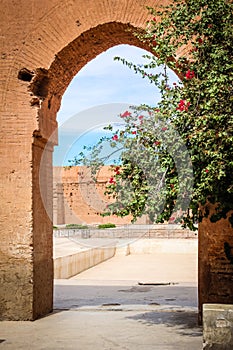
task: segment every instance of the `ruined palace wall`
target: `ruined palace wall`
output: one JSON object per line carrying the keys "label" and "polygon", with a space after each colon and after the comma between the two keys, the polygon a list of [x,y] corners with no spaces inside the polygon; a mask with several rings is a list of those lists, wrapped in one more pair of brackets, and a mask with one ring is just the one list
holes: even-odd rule
{"label": "ruined palace wall", "polygon": [[[100,215],[105,209],[107,205],[111,203],[114,200],[109,196],[104,195],[106,185],[113,173],[108,165],[101,168],[98,174],[96,184],[91,177],[90,171],[91,170],[84,166],[75,166],[73,167],[53,167],[53,187],[54,209],[53,216],[55,225],[60,224],[69,224],[73,223],[84,224],[99,224],[111,222],[117,224],[117,225],[130,224],[132,217],[130,216],[123,218],[118,217],[114,215],[104,217]],[[148,223],[148,217],[144,216],[137,220],[137,224],[144,224]]]}

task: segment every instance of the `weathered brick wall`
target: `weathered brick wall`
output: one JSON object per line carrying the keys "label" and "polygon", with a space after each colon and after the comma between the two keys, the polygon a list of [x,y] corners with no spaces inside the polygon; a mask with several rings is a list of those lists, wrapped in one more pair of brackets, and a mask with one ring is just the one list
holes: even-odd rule
{"label": "weathered brick wall", "polygon": [[[53,167],[53,193],[54,203],[53,212],[54,224],[69,224],[73,223],[82,224],[99,224],[111,222],[117,224],[117,225],[130,224],[132,217],[130,216],[123,218],[118,217],[114,215],[104,217],[100,215],[105,209],[107,205],[113,201],[110,197],[104,195],[109,178],[114,174],[107,165],[103,167],[99,171],[96,184],[91,177],[90,171],[87,167],[81,166],[77,166],[69,168],[59,167]],[[149,223],[149,219],[145,216],[137,220],[137,224],[144,224]]]}
{"label": "weathered brick wall", "polygon": [[44,141],[39,138],[34,141],[33,148],[33,167],[32,171],[33,181],[33,196],[32,200],[33,216],[33,299],[34,303],[33,308],[33,319],[42,313],[49,313],[53,307],[53,260],[52,256],[53,252],[53,238],[51,233],[52,227],[52,204],[50,199],[53,194],[53,184],[52,173],[49,165],[52,161],[52,155],[51,148],[47,146],[45,152],[44,145]]}
{"label": "weathered brick wall", "polygon": [[[199,318],[201,321],[202,313],[202,304],[205,303],[233,304],[233,229],[228,218],[219,220],[215,223],[212,223],[209,218],[204,218],[202,222],[199,225],[199,247],[198,251],[199,261]],[[211,208],[210,212],[215,209]]]}

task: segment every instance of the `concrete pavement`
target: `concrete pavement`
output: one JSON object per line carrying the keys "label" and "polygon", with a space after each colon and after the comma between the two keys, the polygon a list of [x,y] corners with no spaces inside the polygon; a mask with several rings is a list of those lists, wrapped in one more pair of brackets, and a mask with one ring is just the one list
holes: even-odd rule
{"label": "concrete pavement", "polygon": [[55,309],[52,314],[33,322],[0,322],[0,350],[11,349],[53,350],[58,349],[95,350],[164,350],[176,349],[183,350],[202,350],[202,330],[197,324],[197,255],[190,251],[186,254],[173,252],[168,254],[164,253],[158,254],[136,254],[125,256],[117,256],[78,275],[69,280],[56,280],[54,296]]}

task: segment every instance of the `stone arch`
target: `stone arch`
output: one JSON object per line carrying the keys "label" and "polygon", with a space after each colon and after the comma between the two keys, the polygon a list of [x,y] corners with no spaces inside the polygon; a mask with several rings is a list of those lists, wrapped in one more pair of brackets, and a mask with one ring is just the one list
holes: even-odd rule
{"label": "stone arch", "polygon": [[[48,137],[51,131],[49,127],[44,124],[44,120],[49,114],[49,118],[56,126],[56,114],[60,107],[62,97],[67,87],[73,78],[78,72],[84,66],[98,55],[111,47],[121,44],[127,44],[150,50],[149,44],[140,42],[138,38],[135,37],[134,32],[139,30],[128,23],[124,24],[119,22],[109,22],[90,29],[78,37],[57,53],[54,60],[48,70],[42,69],[38,69],[30,85],[30,89],[33,94],[31,101],[32,105],[38,105],[39,108],[38,113],[39,129],[35,130],[35,134],[40,133],[42,137]],[[42,103],[39,102],[42,98]]]}
{"label": "stone arch", "polygon": [[[0,319],[24,320],[34,319],[51,311],[53,302],[52,226],[41,199],[39,177],[39,165],[43,153],[47,160],[47,165],[42,174],[42,181],[46,182],[47,196],[47,210],[52,210],[52,197],[51,193],[52,183],[52,151],[55,138],[44,153],[45,144],[56,127],[56,113],[59,108],[61,96],[72,77],[84,65],[99,53],[118,43],[127,43],[137,45],[134,36],[127,29],[144,27],[148,14],[145,5],[157,6],[160,1],[152,0],[125,1],[105,0],[89,1],[58,0],[34,2],[29,5],[27,1],[16,3],[5,1],[1,3],[3,39],[1,45],[1,65],[2,79],[0,83],[1,125],[0,143],[2,167],[1,175],[2,197],[4,208],[1,220],[2,233],[0,281]],[[74,65],[69,62],[74,56],[79,58]],[[86,53],[80,51],[81,46]],[[9,218],[13,219],[9,226]]]}
{"label": "stone arch", "polygon": [[[48,238],[51,236],[52,228],[52,224],[49,219],[52,217],[52,155],[53,147],[57,142],[57,129],[56,114],[60,107],[61,100],[64,92],[72,79],[82,67],[99,54],[111,47],[120,44],[129,44],[143,48],[150,49],[148,44],[142,44],[134,35],[136,28],[131,25],[118,22],[111,22],[99,25],[85,32],[56,54],[55,58],[48,70],[42,69],[38,69],[30,83],[29,88],[33,95],[31,101],[31,106],[38,106],[37,110],[38,128],[33,133],[33,187],[33,213],[34,235],[43,238],[44,242],[47,242],[40,254],[45,255],[46,247],[51,247],[51,241],[44,237],[44,226],[47,221]],[[49,287],[51,291],[51,280],[52,266],[50,269],[50,274],[44,275],[38,266],[35,271],[34,278],[35,297],[36,302],[34,311],[36,315],[41,313],[36,309],[36,305],[43,305],[45,298],[39,300],[42,295],[36,294],[40,289],[41,283]],[[49,296],[49,289],[43,288],[45,293]],[[44,256],[44,262],[49,257]]]}

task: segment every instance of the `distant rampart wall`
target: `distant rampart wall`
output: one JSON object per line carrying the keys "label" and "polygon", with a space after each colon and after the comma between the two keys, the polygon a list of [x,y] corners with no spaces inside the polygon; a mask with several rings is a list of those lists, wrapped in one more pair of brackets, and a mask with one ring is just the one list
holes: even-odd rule
{"label": "distant rampart wall", "polygon": [[[106,189],[106,186],[112,174],[110,167],[106,166],[102,167],[99,172],[97,178],[97,182],[94,182],[91,176],[90,169],[84,166],[76,166],[72,167],[53,167],[53,221],[55,225],[76,223],[77,224],[101,224],[110,222],[119,225],[129,224],[132,218],[129,216],[125,218],[121,218],[114,215],[103,217],[100,214],[104,212],[106,206],[112,202],[111,197],[105,196],[104,193]],[[144,216],[138,220],[137,223],[145,224],[149,222],[148,217]]]}

